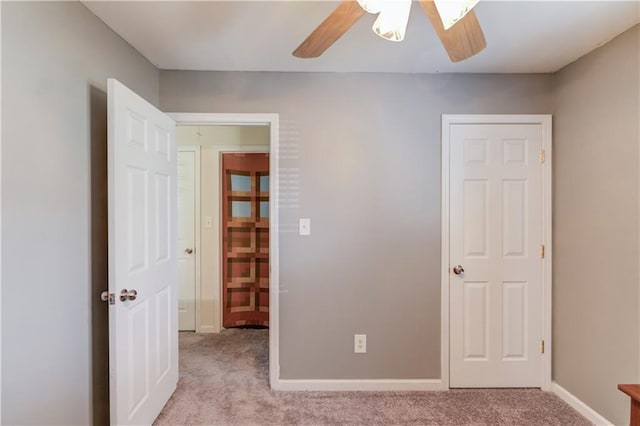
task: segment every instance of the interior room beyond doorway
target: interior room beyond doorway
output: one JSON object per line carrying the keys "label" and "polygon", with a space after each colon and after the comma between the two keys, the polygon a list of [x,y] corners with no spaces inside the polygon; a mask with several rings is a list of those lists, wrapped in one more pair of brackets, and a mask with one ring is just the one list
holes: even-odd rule
{"label": "interior room beyond doorway", "polygon": [[[222,199],[224,182],[222,164],[223,155],[230,153],[268,153],[270,144],[270,129],[268,125],[177,125],[176,136],[179,154],[178,188],[178,220],[179,224],[177,249],[180,286],[179,315],[181,331],[195,331],[201,333],[221,332],[223,326],[223,243],[223,223]],[[250,276],[250,268],[239,273]]]}

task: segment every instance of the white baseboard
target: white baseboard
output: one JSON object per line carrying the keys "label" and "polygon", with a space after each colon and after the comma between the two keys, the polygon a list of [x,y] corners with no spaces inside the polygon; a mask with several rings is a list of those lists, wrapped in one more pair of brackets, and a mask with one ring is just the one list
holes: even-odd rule
{"label": "white baseboard", "polygon": [[209,325],[205,326],[200,326],[197,331],[199,333],[215,333],[219,332],[214,326],[210,326]]}
{"label": "white baseboard", "polygon": [[613,423],[609,421],[586,404],[554,381],[552,383],[551,390],[559,397],[595,425],[602,426],[613,426]]}
{"label": "white baseboard", "polygon": [[444,390],[441,379],[397,379],[351,380],[301,380],[281,379],[275,381],[273,389],[283,391],[437,391]]}

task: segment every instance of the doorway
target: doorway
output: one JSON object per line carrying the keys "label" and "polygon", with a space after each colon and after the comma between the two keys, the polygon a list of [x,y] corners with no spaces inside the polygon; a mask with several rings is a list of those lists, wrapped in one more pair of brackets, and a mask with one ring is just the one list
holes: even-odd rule
{"label": "doorway", "polygon": [[[270,153],[268,160],[268,170],[278,170],[278,159],[277,152],[279,131],[277,114],[206,114],[172,113],[167,114],[176,121],[179,144],[200,145],[200,193],[209,195],[201,197],[200,210],[200,247],[195,248],[201,260],[200,271],[200,289],[195,298],[199,313],[196,318],[196,333],[215,333],[222,331],[222,304],[223,296],[221,279],[222,275],[222,212],[220,204],[222,193],[219,178],[222,172],[222,155],[226,153]],[[261,243],[267,266],[262,272],[268,276],[268,291],[263,292],[261,305],[268,305],[267,316],[269,328],[269,378],[271,387],[275,388],[279,380],[278,355],[278,283],[279,272],[278,253],[278,240],[275,233],[269,239],[263,239]],[[271,230],[277,229],[278,218],[276,213],[278,208],[278,174],[272,174],[268,180],[262,179],[263,185],[268,184],[269,206],[262,205],[263,213]],[[256,143],[257,139],[249,137],[239,144],[229,143],[232,137],[217,139],[219,143],[196,143],[197,138],[201,140],[212,129],[223,129],[230,133],[244,133],[249,135],[266,134],[266,143]],[[180,141],[180,129],[189,127],[191,131],[191,139]],[[208,266],[206,258],[212,262]]]}
{"label": "doorway", "polygon": [[467,116],[445,115],[443,119],[442,149],[442,378],[447,387],[538,387],[549,391],[551,379],[550,349],[551,323],[551,117],[544,115],[487,115]]}
{"label": "doorway", "polygon": [[[221,125],[178,125],[175,132],[179,150],[178,191],[179,204],[178,208],[179,232],[177,253],[180,271],[180,319],[188,315],[182,308],[195,306],[195,324],[189,327],[181,321],[180,330],[202,333],[217,333],[223,330],[223,316],[230,311],[230,304],[237,323],[224,326],[268,325],[269,240],[269,180],[266,174],[269,169],[269,126]],[[229,155],[254,155],[263,156],[261,162],[260,179],[254,176],[257,193],[252,193],[251,171],[240,161],[235,169],[248,169],[227,177],[222,160]],[[252,306],[261,306],[263,324],[257,324],[253,321],[242,323]],[[228,262],[226,258],[230,247],[227,239],[230,235],[232,246],[245,245],[237,248],[244,253],[230,253],[235,258]],[[228,213],[235,212],[250,216],[229,221]],[[261,244],[260,253],[254,254],[250,249],[256,242]],[[197,163],[195,177],[189,171],[193,160]],[[231,184],[245,186],[234,191],[227,193]],[[257,241],[244,241],[242,236],[259,237]],[[254,290],[257,283],[259,288],[257,295],[260,299],[256,303]],[[228,196],[239,199],[227,203]],[[257,226],[259,235],[252,231]],[[187,317],[193,318],[193,310]],[[257,276],[259,281],[251,281]],[[230,292],[234,297],[228,298]]]}

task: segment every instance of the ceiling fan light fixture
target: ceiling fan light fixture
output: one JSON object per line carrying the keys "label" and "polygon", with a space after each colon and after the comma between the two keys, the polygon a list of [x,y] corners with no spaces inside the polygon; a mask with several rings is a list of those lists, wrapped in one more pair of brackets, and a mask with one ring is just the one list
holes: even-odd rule
{"label": "ceiling fan light fixture", "polygon": [[381,11],[373,25],[372,30],[378,35],[386,40],[395,41],[403,41],[405,34],[412,2],[409,0],[384,1]]}
{"label": "ceiling fan light fixture", "polygon": [[479,0],[434,0],[435,5],[443,24],[445,30],[447,30],[460,20],[477,4]]}
{"label": "ceiling fan light fixture", "polygon": [[363,10],[364,10],[368,13],[373,14],[381,13],[383,0],[357,0],[357,2]]}

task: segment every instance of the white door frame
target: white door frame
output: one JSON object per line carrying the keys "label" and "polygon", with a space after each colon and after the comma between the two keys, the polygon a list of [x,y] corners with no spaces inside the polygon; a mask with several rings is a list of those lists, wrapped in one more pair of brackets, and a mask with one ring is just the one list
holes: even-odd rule
{"label": "white door frame", "polygon": [[269,378],[271,388],[275,388],[280,378],[279,355],[279,240],[278,236],[279,224],[279,196],[278,192],[279,184],[278,172],[279,156],[279,114],[223,113],[167,113],[168,116],[175,120],[177,125],[270,125],[270,141],[269,145],[270,159],[270,202],[269,223],[271,236],[270,240],[269,255],[270,270],[269,293]]}
{"label": "white door frame", "polygon": [[449,389],[449,343],[449,288],[450,272],[449,246],[450,230],[449,226],[450,178],[450,126],[454,124],[540,124],[542,129],[542,149],[545,154],[541,177],[542,193],[542,243],[545,247],[545,257],[542,262],[541,302],[542,312],[542,327],[541,334],[545,342],[545,349],[542,360],[542,390],[551,391],[552,305],[552,115],[501,115],[497,114],[463,115],[442,114],[441,166],[442,170],[441,215],[441,349],[441,373],[442,385],[444,389]]}
{"label": "white door frame", "polygon": [[200,333],[201,331],[200,309],[201,289],[201,271],[200,266],[201,256],[200,251],[201,219],[200,203],[201,199],[200,186],[200,182],[201,178],[200,173],[200,155],[201,147],[198,145],[177,145],[178,152],[194,152],[195,156],[194,179],[194,192],[195,202],[194,211],[195,215],[194,220],[194,244],[195,262],[194,266],[195,270],[195,293],[196,297],[195,306],[195,332]]}

